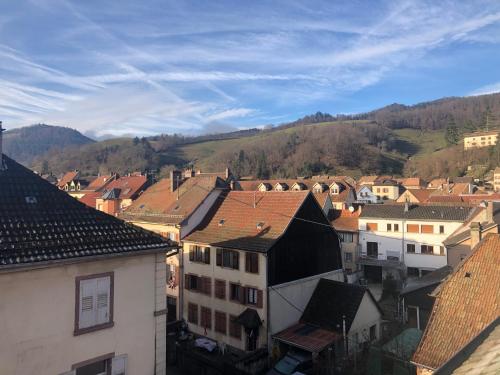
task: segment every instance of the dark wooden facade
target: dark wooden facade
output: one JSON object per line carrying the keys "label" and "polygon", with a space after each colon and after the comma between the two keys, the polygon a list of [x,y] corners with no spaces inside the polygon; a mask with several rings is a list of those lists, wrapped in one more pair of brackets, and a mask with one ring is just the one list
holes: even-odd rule
{"label": "dark wooden facade", "polygon": [[276,242],[268,252],[268,285],[271,286],[343,268],[342,264],[339,237],[323,213],[321,208],[311,193],[310,193],[282,237]]}

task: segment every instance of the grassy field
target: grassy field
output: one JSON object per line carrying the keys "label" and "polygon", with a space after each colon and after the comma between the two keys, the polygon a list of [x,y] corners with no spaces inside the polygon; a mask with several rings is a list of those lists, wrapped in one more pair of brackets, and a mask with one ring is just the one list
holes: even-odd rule
{"label": "grassy field", "polygon": [[418,158],[432,153],[447,147],[442,130],[428,131],[423,132],[417,129],[407,129],[397,129],[393,131],[397,140],[397,144],[396,148],[400,153],[405,154],[414,158]]}

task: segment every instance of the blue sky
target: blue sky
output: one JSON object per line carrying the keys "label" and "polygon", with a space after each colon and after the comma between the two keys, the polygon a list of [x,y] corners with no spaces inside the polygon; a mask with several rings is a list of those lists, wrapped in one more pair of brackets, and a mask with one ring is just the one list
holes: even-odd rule
{"label": "blue sky", "polygon": [[500,91],[500,1],[344,1],[192,1],[139,1],[1,0],[0,8],[0,118],[8,129],[40,122],[71,127],[95,136],[129,134],[144,135],[162,133],[196,134],[281,123],[318,111],[332,113],[359,113],[393,103],[413,104],[446,96],[467,96]]}

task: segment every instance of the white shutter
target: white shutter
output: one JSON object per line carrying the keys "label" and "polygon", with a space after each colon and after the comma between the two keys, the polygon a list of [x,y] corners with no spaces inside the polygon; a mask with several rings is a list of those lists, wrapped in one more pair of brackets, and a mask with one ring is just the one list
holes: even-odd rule
{"label": "white shutter", "polygon": [[97,284],[96,303],[96,311],[97,319],[96,324],[103,324],[109,322],[110,318],[110,277],[105,277],[96,279]]}
{"label": "white shutter", "polygon": [[126,375],[127,360],[127,356],[125,353],[124,355],[120,355],[112,358],[111,362],[111,375]]}
{"label": "white shutter", "polygon": [[90,279],[86,280],[80,280],[80,297],[79,326],[80,329],[90,327],[96,324],[97,300],[96,302],[97,280],[95,279]]}

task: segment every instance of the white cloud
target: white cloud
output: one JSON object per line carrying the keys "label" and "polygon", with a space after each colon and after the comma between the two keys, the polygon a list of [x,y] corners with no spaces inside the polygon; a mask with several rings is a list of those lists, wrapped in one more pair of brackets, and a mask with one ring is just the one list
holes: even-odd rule
{"label": "white cloud", "polygon": [[474,96],[490,94],[496,93],[500,92],[500,82],[497,82],[492,84],[486,85],[475,90],[469,93],[469,95],[473,95]]}

